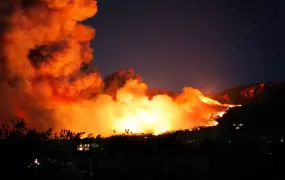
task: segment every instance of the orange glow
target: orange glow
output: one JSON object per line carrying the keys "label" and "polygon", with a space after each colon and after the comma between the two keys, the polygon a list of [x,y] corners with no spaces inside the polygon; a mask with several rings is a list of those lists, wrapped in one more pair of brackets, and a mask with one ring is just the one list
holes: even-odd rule
{"label": "orange glow", "polygon": [[[114,130],[117,134],[127,131],[133,133],[149,133],[158,134],[169,131],[192,128],[202,126],[214,126],[218,124],[216,118],[223,115],[227,109],[234,106],[220,103],[204,96],[198,90],[188,87],[184,88],[182,93],[174,96],[162,95],[154,95],[151,99],[147,96],[148,88],[146,84],[136,76],[131,73],[117,73],[110,83],[106,83],[102,78],[98,70],[90,64],[93,57],[93,50],[89,45],[95,34],[95,29],[80,22],[95,15],[98,10],[95,0],[37,0],[24,3],[20,1],[4,1],[0,3],[0,8],[5,14],[0,17],[2,23],[0,39],[1,47],[0,55],[2,60],[0,66],[1,70],[0,93],[0,112],[2,120],[6,121],[17,115],[22,116],[27,120],[29,126],[38,130],[45,130],[52,128],[57,131],[68,129],[73,131],[99,134],[106,136],[112,135]],[[82,69],[83,64],[88,66]]]}
{"label": "orange glow", "polygon": [[[63,124],[65,127],[75,131],[87,131],[95,134],[99,133],[105,136],[112,135],[114,130],[118,135],[126,132],[134,134],[139,133],[149,133],[158,134],[170,131],[185,129],[189,129],[202,126],[214,126],[218,125],[216,118],[221,117],[230,106],[218,103],[218,102],[203,96],[199,91],[191,88],[187,88],[179,95],[175,99],[166,95],[160,95],[154,96],[151,100],[145,95],[146,91],[146,84],[140,83],[136,80],[129,80],[125,85],[125,86],[118,90],[116,95],[117,99],[115,102],[110,95],[101,94],[91,100],[89,100],[64,104],[61,102],[58,106],[58,110],[60,117],[64,117],[73,121],[69,124]],[[219,116],[212,117],[213,114],[217,114]]]}

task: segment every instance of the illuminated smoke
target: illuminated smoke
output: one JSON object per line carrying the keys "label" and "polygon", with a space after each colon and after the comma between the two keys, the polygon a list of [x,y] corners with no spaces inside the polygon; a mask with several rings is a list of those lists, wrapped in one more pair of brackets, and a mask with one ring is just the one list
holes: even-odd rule
{"label": "illuminated smoke", "polygon": [[89,64],[92,59],[93,50],[90,46],[90,42],[95,34],[95,30],[91,27],[81,24],[80,22],[95,15],[97,11],[97,6],[95,0],[7,0],[0,2],[1,37],[0,86],[0,95],[1,101],[0,105],[1,121],[6,122],[16,117],[22,117],[26,119],[30,127],[40,130],[45,130],[51,127],[57,130],[66,128],[75,131],[92,132],[96,134],[111,135],[114,129],[121,134],[126,129],[137,133],[144,132],[160,133],[169,130],[185,129],[197,126],[205,126],[213,124],[209,119],[213,113],[219,113],[225,110],[228,106],[220,104],[205,97],[197,90],[190,88],[185,88],[181,94],[176,95],[159,90],[148,90],[146,85],[139,76],[131,69],[124,69],[108,76],[103,80],[97,68]]}
{"label": "illuminated smoke", "polygon": [[90,0],[72,0],[10,0],[5,1],[1,1],[1,72],[1,113],[2,121],[10,120],[14,116],[23,116],[29,121],[29,125],[40,129],[50,127],[61,126],[62,121],[57,119],[57,107],[64,102],[79,100],[90,95],[87,93],[96,93],[100,92],[102,85],[102,80],[100,74],[96,71],[90,71],[87,73],[79,70],[83,64],[87,64],[93,59],[92,55],[93,51],[90,47],[90,40],[94,37],[95,33],[93,28],[81,24],[78,22],[93,16],[97,11],[96,1]]}

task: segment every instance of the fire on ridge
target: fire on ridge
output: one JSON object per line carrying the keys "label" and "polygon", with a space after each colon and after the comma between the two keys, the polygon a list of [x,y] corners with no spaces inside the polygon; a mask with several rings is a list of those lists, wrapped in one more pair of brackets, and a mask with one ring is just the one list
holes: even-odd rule
{"label": "fire on ridge", "polygon": [[114,130],[118,133],[124,133],[126,129],[134,133],[151,133],[158,134],[163,132],[203,126],[212,126],[217,125],[215,118],[222,116],[231,105],[223,104],[202,95],[200,91],[186,86],[181,93],[174,96],[166,94],[156,94],[151,99],[148,95],[148,88],[141,78],[132,71],[119,71],[115,73],[108,79],[103,80],[98,70],[89,64],[93,59],[93,50],[89,45],[95,34],[95,30],[91,27],[81,24],[82,21],[95,15],[98,11],[96,0],[3,0],[0,4],[1,33],[0,38],[1,47],[0,82],[1,100],[0,107],[1,122],[8,122],[16,116],[24,117],[31,128],[35,128],[40,131],[52,128],[57,131],[64,129],[69,129],[73,131],[100,134],[104,136],[112,135]]}

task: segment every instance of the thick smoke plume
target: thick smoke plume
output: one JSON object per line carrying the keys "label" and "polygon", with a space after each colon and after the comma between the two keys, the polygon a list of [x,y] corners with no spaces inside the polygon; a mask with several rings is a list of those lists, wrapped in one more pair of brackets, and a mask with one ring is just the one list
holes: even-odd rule
{"label": "thick smoke plume", "polygon": [[222,111],[228,107],[206,98],[197,90],[190,88],[185,88],[182,94],[169,96],[164,93],[160,95],[158,91],[149,91],[146,84],[142,80],[132,69],[126,69],[112,74],[103,80],[98,70],[89,64],[92,59],[93,50],[90,46],[90,42],[95,34],[95,30],[91,27],[84,25],[80,22],[95,15],[97,11],[96,1],[92,0],[1,0],[0,5],[1,56],[0,75],[0,112],[1,122],[10,121],[17,117],[21,117],[25,119],[30,127],[40,130],[45,130],[52,127],[56,130],[65,129],[111,135],[113,131],[122,132],[126,129],[136,132],[162,132],[168,130],[183,129],[198,126],[209,125],[211,114]]}

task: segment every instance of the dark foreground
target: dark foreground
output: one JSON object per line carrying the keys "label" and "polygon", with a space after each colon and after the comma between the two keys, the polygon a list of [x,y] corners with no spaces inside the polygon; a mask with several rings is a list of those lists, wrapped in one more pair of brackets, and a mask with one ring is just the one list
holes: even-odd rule
{"label": "dark foreground", "polygon": [[63,179],[141,179],[210,179],[218,177],[221,179],[227,178],[234,179],[257,178],[268,179],[284,179],[285,175],[283,170],[285,146],[283,142],[282,134],[262,133],[249,128],[244,124],[221,124],[220,126],[211,128],[205,128],[193,131],[183,131],[157,136],[146,135],[136,136],[121,135],[105,139],[99,136],[95,138],[90,137],[83,140],[79,138],[80,134],[72,133],[68,131],[63,131],[60,135],[56,136],[49,131],[44,133],[28,130],[20,123],[12,128],[2,127],[1,132],[2,137],[0,150],[1,160],[1,179],[46,179],[50,180]]}

